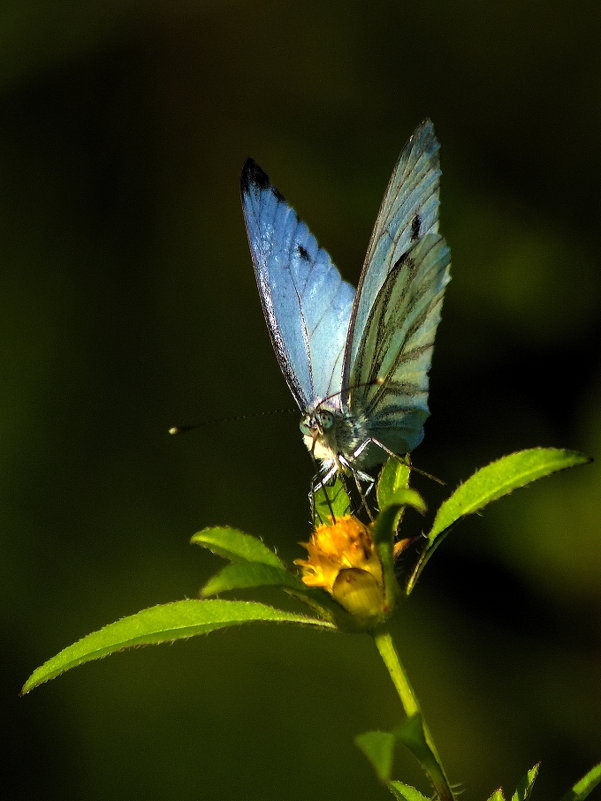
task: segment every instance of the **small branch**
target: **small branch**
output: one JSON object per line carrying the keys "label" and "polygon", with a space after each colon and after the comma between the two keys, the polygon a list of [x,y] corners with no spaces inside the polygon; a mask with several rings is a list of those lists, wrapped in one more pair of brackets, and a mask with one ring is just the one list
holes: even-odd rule
{"label": "small branch", "polygon": [[388,627],[384,627],[374,633],[374,640],[377,648],[388,670],[406,715],[408,719],[415,719],[420,721],[421,737],[422,742],[416,744],[411,750],[419,760],[424,770],[436,791],[439,801],[455,801],[455,797],[450,786],[432,737],[425,721],[417,698],[409,681],[405,670],[400,660]]}

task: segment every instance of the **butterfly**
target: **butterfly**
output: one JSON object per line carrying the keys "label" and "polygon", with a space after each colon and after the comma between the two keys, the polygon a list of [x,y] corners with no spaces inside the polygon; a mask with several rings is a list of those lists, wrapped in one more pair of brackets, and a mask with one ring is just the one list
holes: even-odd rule
{"label": "butterfly", "polygon": [[374,481],[365,470],[385,462],[389,455],[405,455],[423,440],[423,426],[428,414],[428,372],[446,284],[450,279],[450,251],[438,231],[439,184],[439,144],[430,120],[423,121],[408,140],[396,164],[375,223],[357,290],[347,283],[301,219],[252,158],[245,163],[241,177],[242,206],[255,274],[267,327],[281,369],[302,415],[300,426],[304,441],[313,456],[321,462],[319,487],[338,474],[352,473],[357,479]]}

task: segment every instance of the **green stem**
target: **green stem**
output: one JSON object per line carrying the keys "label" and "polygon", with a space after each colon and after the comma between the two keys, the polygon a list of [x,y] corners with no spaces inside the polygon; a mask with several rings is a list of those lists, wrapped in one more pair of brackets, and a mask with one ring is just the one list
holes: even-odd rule
{"label": "green stem", "polygon": [[374,633],[375,644],[388,670],[406,715],[410,722],[417,722],[417,728],[412,725],[410,733],[407,729],[407,736],[403,737],[403,741],[418,759],[436,791],[439,801],[456,801],[450,786],[432,737],[425,721],[417,698],[409,681],[405,670],[400,660],[388,627],[384,626]]}

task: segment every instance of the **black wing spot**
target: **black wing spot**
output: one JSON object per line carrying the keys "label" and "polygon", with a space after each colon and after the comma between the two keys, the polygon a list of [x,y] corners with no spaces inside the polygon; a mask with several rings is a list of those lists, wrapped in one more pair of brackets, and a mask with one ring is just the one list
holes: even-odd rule
{"label": "black wing spot", "polygon": [[307,250],[304,246],[299,244],[297,247],[298,253],[301,259],[307,262],[310,260],[309,254]]}
{"label": "black wing spot", "polygon": [[411,227],[411,239],[413,242],[417,241],[420,237],[421,221],[420,213],[416,213],[412,220]]}

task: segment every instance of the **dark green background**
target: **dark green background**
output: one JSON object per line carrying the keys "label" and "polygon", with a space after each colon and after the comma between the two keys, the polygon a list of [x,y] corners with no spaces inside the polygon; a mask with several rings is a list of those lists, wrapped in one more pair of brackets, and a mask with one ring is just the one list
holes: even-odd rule
{"label": "dark green background", "polygon": [[[245,157],[254,156],[304,217],[349,280],[356,281],[385,184],[403,143],[422,117],[432,116],[443,147],[442,229],[452,248],[454,265],[433,363],[430,420],[414,461],[454,486],[478,466],[515,449],[541,444],[576,448],[598,457],[601,449],[600,268],[601,19],[598,2],[145,2],[56,3],[4,1],[0,29],[0,141],[2,498],[7,716],[8,799],[134,801],[388,799],[352,742],[354,733],[397,722],[400,708],[368,638],[259,627],[121,655],[81,668],[19,700],[18,687],[35,666],[80,636],[112,620],[159,602],[192,596],[220,562],[186,543],[194,530],[225,522],[261,536],[289,559],[302,555],[297,542],[306,538],[311,465],[298,434],[298,416],[271,413],[293,405],[269,344],[256,291],[238,199],[238,176]],[[532,763],[544,760],[537,799],[553,801],[599,757],[601,738],[601,571],[599,468],[597,464],[551,478],[513,496],[458,528],[433,560],[399,624],[399,640],[452,780],[465,784],[465,799],[483,799],[502,782],[509,790]],[[202,420],[202,430],[177,440],[166,436],[170,424]],[[408,756],[396,766],[400,779],[422,782]],[[419,483],[433,506],[442,496],[434,483]]]}

